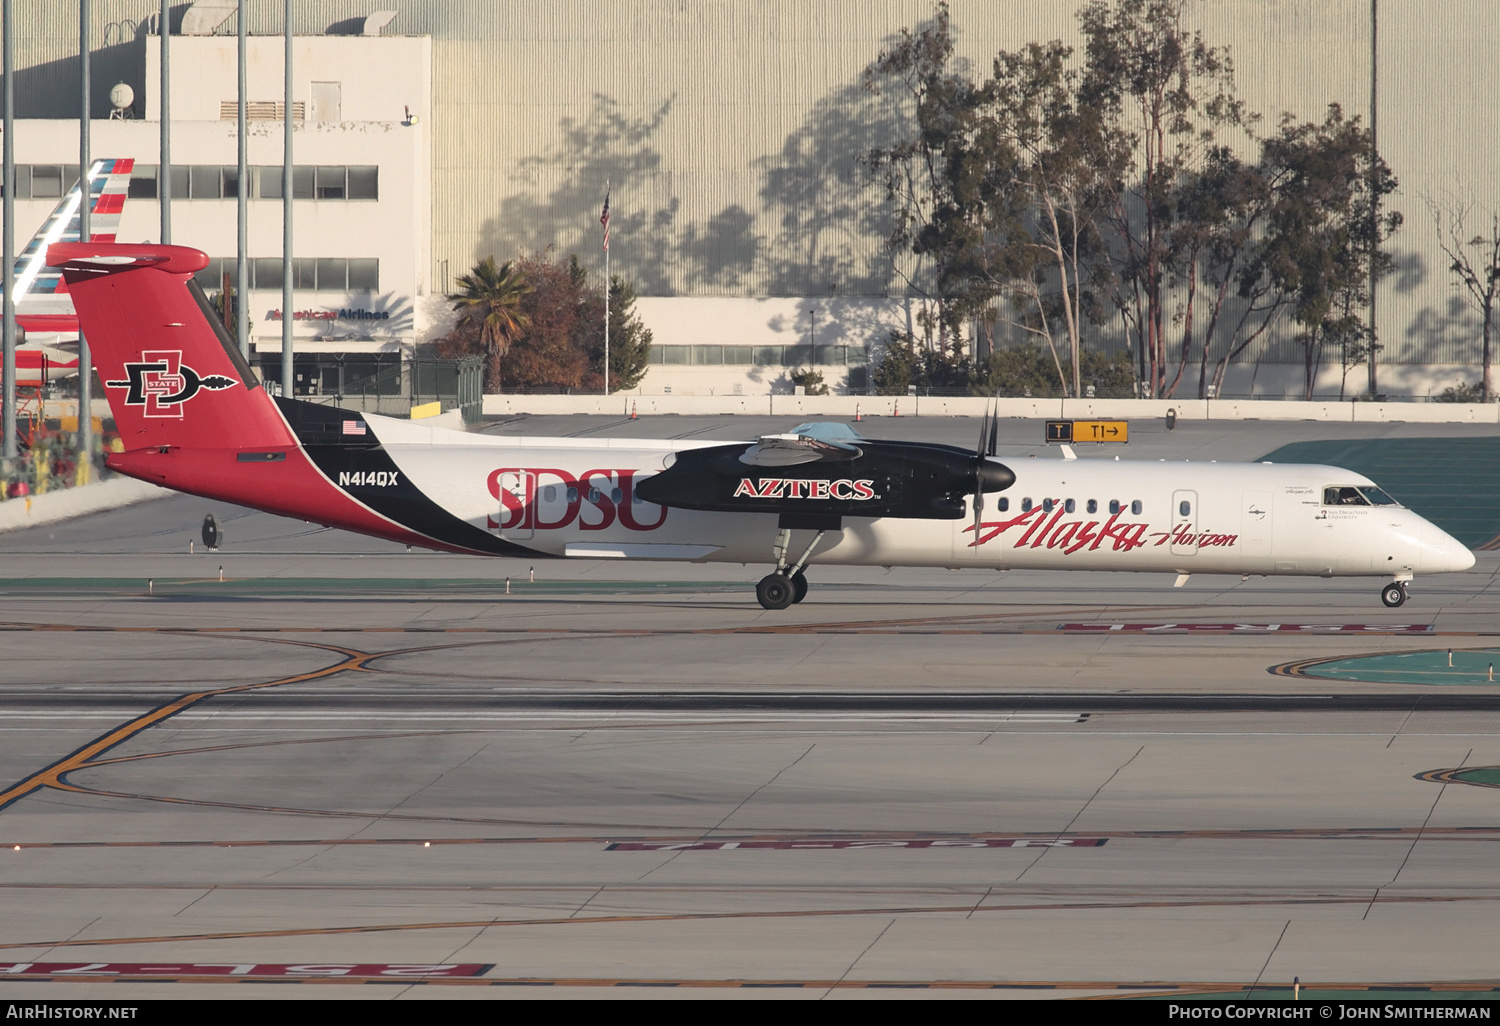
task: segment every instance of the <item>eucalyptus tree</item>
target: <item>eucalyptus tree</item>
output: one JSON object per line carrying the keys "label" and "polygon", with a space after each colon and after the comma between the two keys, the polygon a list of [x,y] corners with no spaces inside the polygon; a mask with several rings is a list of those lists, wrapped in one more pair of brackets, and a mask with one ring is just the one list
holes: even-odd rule
{"label": "eucalyptus tree", "polygon": [[1324,347],[1338,346],[1346,368],[1368,357],[1376,343],[1357,311],[1369,303],[1371,282],[1391,272],[1394,260],[1382,247],[1402,224],[1402,213],[1385,208],[1384,201],[1399,185],[1387,164],[1374,149],[1372,136],[1357,117],[1346,118],[1338,104],[1331,104],[1323,122],[1298,123],[1290,114],[1283,116],[1278,132],[1263,142],[1262,171],[1273,183],[1274,197],[1266,218],[1265,237],[1244,273],[1249,282],[1264,275],[1270,288],[1286,295],[1290,314],[1301,330],[1296,338],[1303,351],[1305,397],[1311,399]]}
{"label": "eucalyptus tree", "polygon": [[1221,127],[1253,125],[1255,118],[1234,95],[1233,66],[1227,48],[1207,45],[1201,33],[1185,28],[1184,16],[1189,0],[1090,0],[1080,13],[1080,27],[1087,44],[1078,103],[1094,109],[1129,140],[1137,160],[1129,175],[1115,179],[1109,213],[1115,269],[1114,302],[1137,343],[1140,373],[1150,395],[1160,394],[1166,373],[1164,290],[1183,251],[1172,246],[1172,232],[1184,179],[1198,165]]}
{"label": "eucalyptus tree", "polygon": [[1481,402],[1491,402],[1495,395],[1492,382],[1493,331],[1497,293],[1500,289],[1500,210],[1491,209],[1483,212],[1481,228],[1470,237],[1469,221],[1475,205],[1472,198],[1439,201],[1428,195],[1426,202],[1438,236],[1439,245],[1450,262],[1449,271],[1463,291],[1465,300],[1480,315],[1482,347]]}

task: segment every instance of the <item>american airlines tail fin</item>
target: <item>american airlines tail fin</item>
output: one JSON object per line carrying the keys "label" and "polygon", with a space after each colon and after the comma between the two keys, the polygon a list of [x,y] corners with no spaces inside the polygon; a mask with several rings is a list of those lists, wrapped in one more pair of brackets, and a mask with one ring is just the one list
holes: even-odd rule
{"label": "american airlines tail fin", "polygon": [[[47,248],[54,244],[80,241],[81,212],[84,182],[74,185],[43,224],[15,262],[13,296],[22,326],[29,331],[76,332],[76,322],[63,277],[46,263]],[[87,177],[90,217],[90,242],[115,243],[133,167],[133,159],[96,160],[91,166]]]}

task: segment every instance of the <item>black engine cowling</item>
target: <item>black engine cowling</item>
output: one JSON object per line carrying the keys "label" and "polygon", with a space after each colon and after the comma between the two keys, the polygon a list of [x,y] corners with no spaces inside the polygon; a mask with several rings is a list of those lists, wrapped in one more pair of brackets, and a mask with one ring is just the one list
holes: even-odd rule
{"label": "black engine cowling", "polygon": [[681,451],[668,469],[637,484],[637,494],[645,501],[677,508],[707,511],[923,519],[962,519],[967,495],[1003,490],[1014,482],[1014,474],[1002,464],[977,459],[973,452],[956,447],[921,443],[860,440],[854,453],[833,451],[819,458],[789,466],[761,466],[744,463],[745,443]]}

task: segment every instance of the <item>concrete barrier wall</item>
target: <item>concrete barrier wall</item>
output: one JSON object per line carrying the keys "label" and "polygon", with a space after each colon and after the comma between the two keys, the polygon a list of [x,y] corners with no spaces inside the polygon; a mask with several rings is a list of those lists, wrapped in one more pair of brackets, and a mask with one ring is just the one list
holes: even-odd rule
{"label": "concrete barrier wall", "polygon": [[[802,396],[783,395],[729,396],[616,395],[612,396],[484,395],[484,415],[568,415],[587,414],[620,416],[689,415],[760,415],[851,420],[857,417],[946,416],[978,417],[996,401],[980,397]],[[1172,409],[1180,420],[1276,420],[1283,421],[1500,424],[1500,404],[1398,403],[1205,400],[1065,399],[1004,398],[997,401],[1001,418],[1049,419],[1159,419]]]}
{"label": "concrete barrier wall", "polygon": [[58,521],[176,494],[171,490],[130,478],[116,477],[107,481],[62,491],[51,492],[28,498],[15,498],[0,503],[0,533]]}

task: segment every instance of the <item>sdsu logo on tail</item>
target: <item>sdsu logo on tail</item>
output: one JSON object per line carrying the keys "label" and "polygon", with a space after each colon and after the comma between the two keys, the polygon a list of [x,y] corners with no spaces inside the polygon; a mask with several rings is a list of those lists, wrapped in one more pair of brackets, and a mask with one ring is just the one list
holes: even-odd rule
{"label": "sdsu logo on tail", "polygon": [[221,390],[236,384],[233,378],[215,374],[200,376],[192,367],[182,364],[179,351],[144,351],[142,362],[125,362],[125,369],[129,380],[113,380],[105,382],[107,387],[127,389],[126,406],[144,406],[144,417],[181,418],[183,414],[182,405],[202,389]]}

